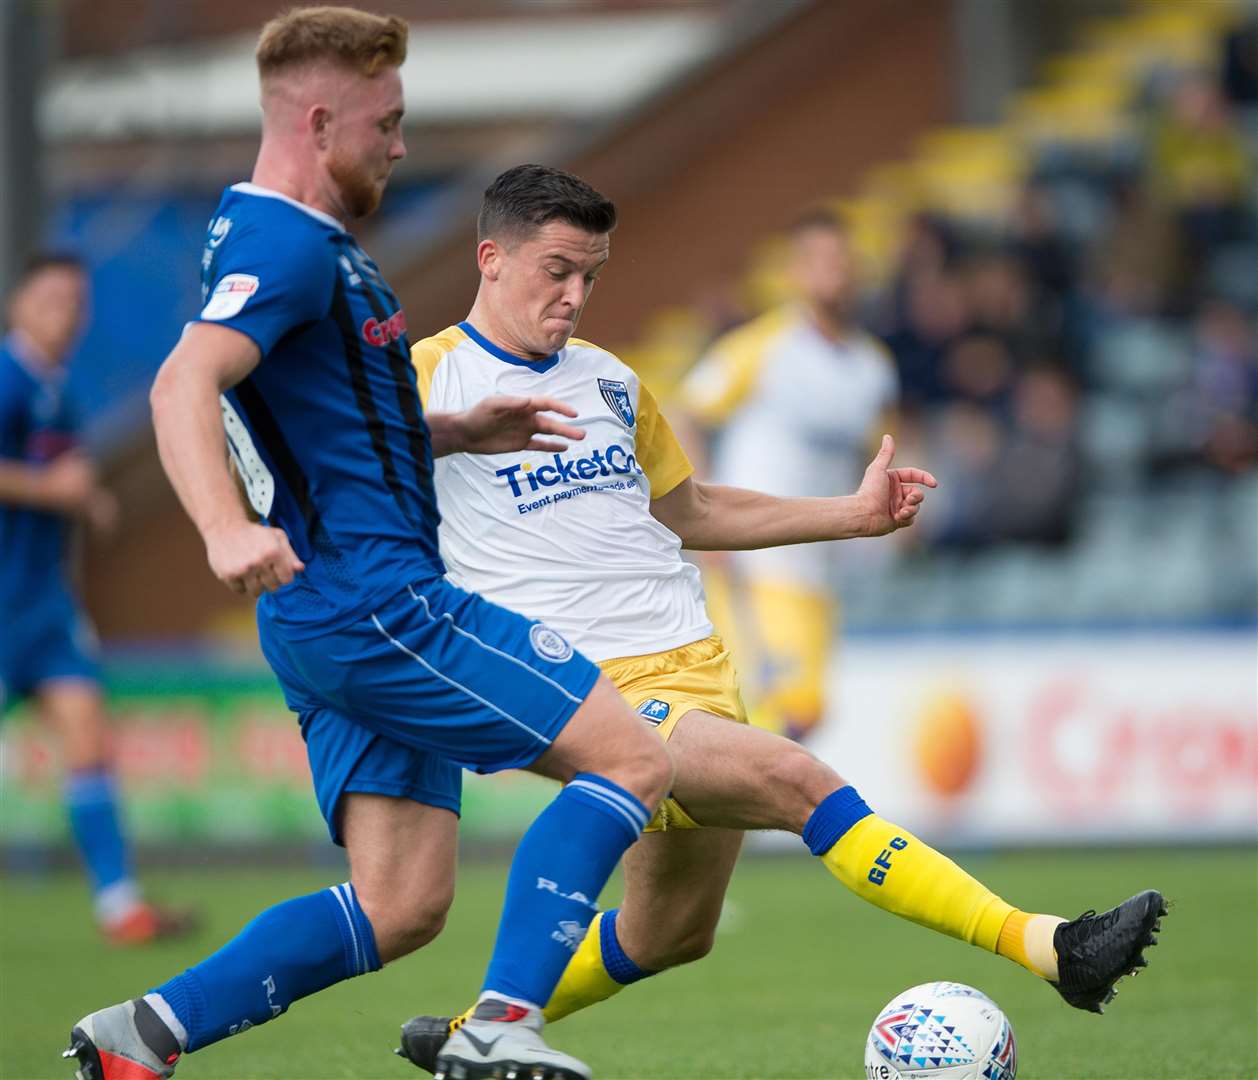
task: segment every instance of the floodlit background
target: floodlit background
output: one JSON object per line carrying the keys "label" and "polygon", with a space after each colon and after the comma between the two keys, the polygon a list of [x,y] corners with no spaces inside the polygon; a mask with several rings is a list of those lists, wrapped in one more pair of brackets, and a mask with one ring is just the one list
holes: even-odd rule
{"label": "floodlit background", "polygon": [[[580,331],[633,364],[669,410],[678,382],[716,335],[789,298],[779,228],[818,203],[845,214],[863,263],[865,324],[892,350],[901,383],[900,460],[929,467],[942,481],[914,530],[843,551],[834,580],[845,624],[832,654],[827,722],[811,741],[881,812],[948,846],[976,851],[1160,845],[1140,869],[1155,873],[1201,844],[1239,846],[1226,874],[1253,890],[1258,809],[1258,6],[1250,0],[380,0],[368,6],[412,21],[405,124],[408,149],[379,214],[355,230],[401,295],[414,339],[461,319],[475,294],[474,215],[486,182],[509,165],[536,160],[578,172],[618,203],[622,222]],[[30,249],[70,248],[90,263],[94,315],[71,370],[107,480],[123,501],[123,528],[83,552],[83,592],[106,649],[122,774],[135,838],[164,865],[263,851],[298,863],[326,844],[298,734],[258,653],[250,609],[218,584],[158,465],[145,401],[151,377],[199,302],[199,247],[223,186],[248,177],[259,134],[252,46],[273,0],[0,0],[0,293]],[[65,860],[54,743],[18,715],[0,727],[0,841],[8,869],[43,872]],[[525,777],[470,782],[463,831],[470,850],[509,840],[549,791]],[[58,893],[76,919],[74,889]]]}

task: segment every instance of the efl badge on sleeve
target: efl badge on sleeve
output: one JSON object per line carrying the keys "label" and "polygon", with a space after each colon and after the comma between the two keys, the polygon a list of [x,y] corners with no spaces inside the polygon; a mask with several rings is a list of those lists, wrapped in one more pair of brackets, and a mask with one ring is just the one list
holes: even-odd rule
{"label": "efl badge on sleeve", "polygon": [[633,428],[636,418],[627,385],[622,381],[618,381],[599,378],[598,385],[603,398],[613,413],[624,423],[627,428]]}

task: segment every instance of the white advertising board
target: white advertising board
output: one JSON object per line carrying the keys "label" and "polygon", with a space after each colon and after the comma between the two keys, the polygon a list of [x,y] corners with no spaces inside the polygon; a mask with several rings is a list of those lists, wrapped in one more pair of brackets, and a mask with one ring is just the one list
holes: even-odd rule
{"label": "white advertising board", "polygon": [[1042,634],[855,637],[844,646],[834,666],[828,722],[809,746],[858,788],[877,813],[945,843],[978,844],[1188,840],[1258,840],[1258,639],[1250,632],[1221,632],[1046,635]]}

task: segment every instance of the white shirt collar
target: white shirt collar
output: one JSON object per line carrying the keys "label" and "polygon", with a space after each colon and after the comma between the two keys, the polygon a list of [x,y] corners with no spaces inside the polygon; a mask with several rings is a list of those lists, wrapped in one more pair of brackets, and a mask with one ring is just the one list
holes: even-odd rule
{"label": "white shirt collar", "polygon": [[6,336],[5,343],[20,366],[33,378],[41,383],[59,378],[60,366],[48,360],[28,334],[17,328],[12,328]]}
{"label": "white shirt collar", "polygon": [[332,216],[323,211],[316,209],[279,192],[250,182],[240,182],[231,186],[231,190],[241,193],[257,196],[277,199],[290,205],[310,215],[325,224],[341,232],[347,231],[342,223]]}

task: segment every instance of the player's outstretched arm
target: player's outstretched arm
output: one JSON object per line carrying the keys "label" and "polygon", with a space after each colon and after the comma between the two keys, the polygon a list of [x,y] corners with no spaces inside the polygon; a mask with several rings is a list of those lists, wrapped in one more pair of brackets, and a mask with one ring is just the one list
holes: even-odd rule
{"label": "player's outstretched arm", "polygon": [[219,395],[249,374],[261,359],[258,347],[248,336],[231,328],[205,323],[192,323],[159,370],[150,395],[159,456],[172,486],[206,544],[208,561],[215,575],[234,591],[256,596],[290,582],[303,567],[283,531],[249,522],[229,472]]}
{"label": "player's outstretched arm", "polygon": [[542,396],[523,397],[495,395],[484,399],[467,411],[455,413],[428,413],[426,418],[430,431],[433,456],[439,457],[458,452],[479,454],[502,453],[522,450],[561,451],[568,447],[561,439],[578,441],[585,438],[585,432],[549,414],[557,414],[571,418],[579,415],[572,407],[556,399]]}
{"label": "player's outstretched arm", "polygon": [[868,467],[856,494],[827,498],[784,498],[750,490],[700,483],[689,478],[651,504],[653,516],[681,538],[684,546],[693,550],[737,550],[884,535],[913,523],[924,497],[924,489],[938,486],[934,477],[922,469],[891,466],[896,445],[890,435],[884,435],[880,450]]}

